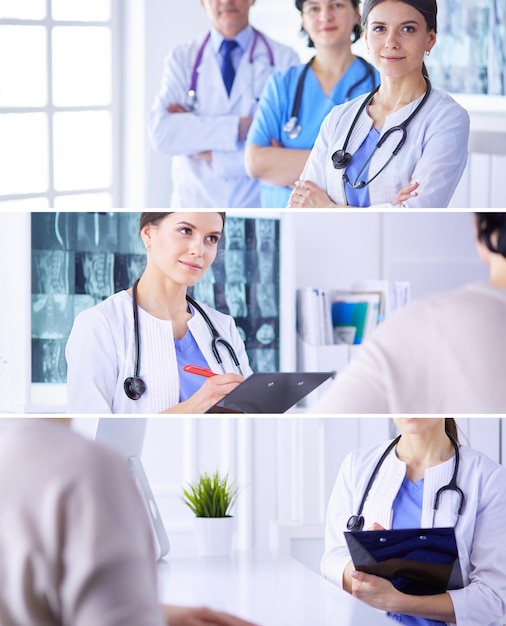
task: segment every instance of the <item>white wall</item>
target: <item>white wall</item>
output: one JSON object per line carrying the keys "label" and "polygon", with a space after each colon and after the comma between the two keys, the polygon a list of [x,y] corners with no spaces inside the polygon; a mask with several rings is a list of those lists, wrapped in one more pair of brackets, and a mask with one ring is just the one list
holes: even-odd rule
{"label": "white wall", "polygon": [[328,287],[346,287],[355,280],[368,279],[410,280],[412,284],[412,297],[417,298],[430,292],[456,287],[468,282],[485,278],[487,273],[475,250],[471,212],[404,212],[381,213],[349,211],[305,211],[300,213],[288,213],[286,219],[293,222],[296,289],[307,286]]}

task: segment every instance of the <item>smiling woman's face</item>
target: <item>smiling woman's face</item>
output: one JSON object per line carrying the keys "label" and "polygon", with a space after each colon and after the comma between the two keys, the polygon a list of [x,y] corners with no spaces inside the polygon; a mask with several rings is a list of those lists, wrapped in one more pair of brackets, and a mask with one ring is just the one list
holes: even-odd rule
{"label": "smiling woman's face", "polygon": [[141,231],[142,240],[149,251],[148,256],[148,265],[151,270],[179,285],[191,286],[198,282],[215,259],[217,252],[218,244],[223,228],[223,220],[219,213],[203,212],[175,212],[169,214],[156,225],[148,224]]}
{"label": "smiling woman's face", "polygon": [[369,12],[364,36],[371,56],[372,63],[382,75],[394,78],[404,77],[416,72],[420,74],[425,52],[431,50],[436,41],[436,35],[434,31],[428,31],[424,16],[412,6],[399,0],[386,0],[377,5]]}

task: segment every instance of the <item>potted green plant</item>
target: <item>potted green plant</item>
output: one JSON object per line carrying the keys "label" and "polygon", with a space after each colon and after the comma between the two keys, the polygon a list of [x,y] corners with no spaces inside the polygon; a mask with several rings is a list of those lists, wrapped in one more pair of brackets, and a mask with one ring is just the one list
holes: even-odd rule
{"label": "potted green plant", "polygon": [[211,475],[203,471],[194,482],[189,483],[183,490],[183,501],[195,515],[197,551],[200,556],[222,556],[229,555],[231,550],[233,530],[233,518],[231,514],[231,510],[236,500],[239,490],[235,483],[229,479],[228,474],[222,475],[217,470]]}

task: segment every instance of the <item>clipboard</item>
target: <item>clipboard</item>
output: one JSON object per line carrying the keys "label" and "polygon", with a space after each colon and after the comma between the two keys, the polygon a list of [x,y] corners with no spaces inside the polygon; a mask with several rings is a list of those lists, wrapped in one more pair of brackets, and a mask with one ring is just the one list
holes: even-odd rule
{"label": "clipboard", "polygon": [[418,528],[416,529],[405,529],[370,531],[350,531],[344,533],[347,544],[356,570],[380,576],[389,580],[401,592],[416,595],[431,595],[441,593],[451,589],[463,588],[463,581],[458,555],[454,528]]}
{"label": "clipboard", "polygon": [[330,372],[291,372],[257,373],[252,374],[239,385],[229,394],[218,403],[206,411],[206,413],[235,413],[258,414],[277,414],[284,413],[303,398],[329,379],[335,377],[335,371]]}

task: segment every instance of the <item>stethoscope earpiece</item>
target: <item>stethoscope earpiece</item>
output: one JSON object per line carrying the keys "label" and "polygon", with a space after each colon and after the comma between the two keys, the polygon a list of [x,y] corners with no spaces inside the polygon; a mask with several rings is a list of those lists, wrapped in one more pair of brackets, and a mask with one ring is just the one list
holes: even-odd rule
{"label": "stethoscope earpiece", "polygon": [[332,157],[332,162],[335,169],[343,169],[347,167],[351,161],[352,155],[344,149],[340,149],[333,153],[331,159]]}
{"label": "stethoscope earpiece", "polygon": [[124,390],[128,398],[132,400],[137,400],[144,394],[146,390],[146,386],[144,382],[141,378],[137,377],[128,377],[124,382]]}

